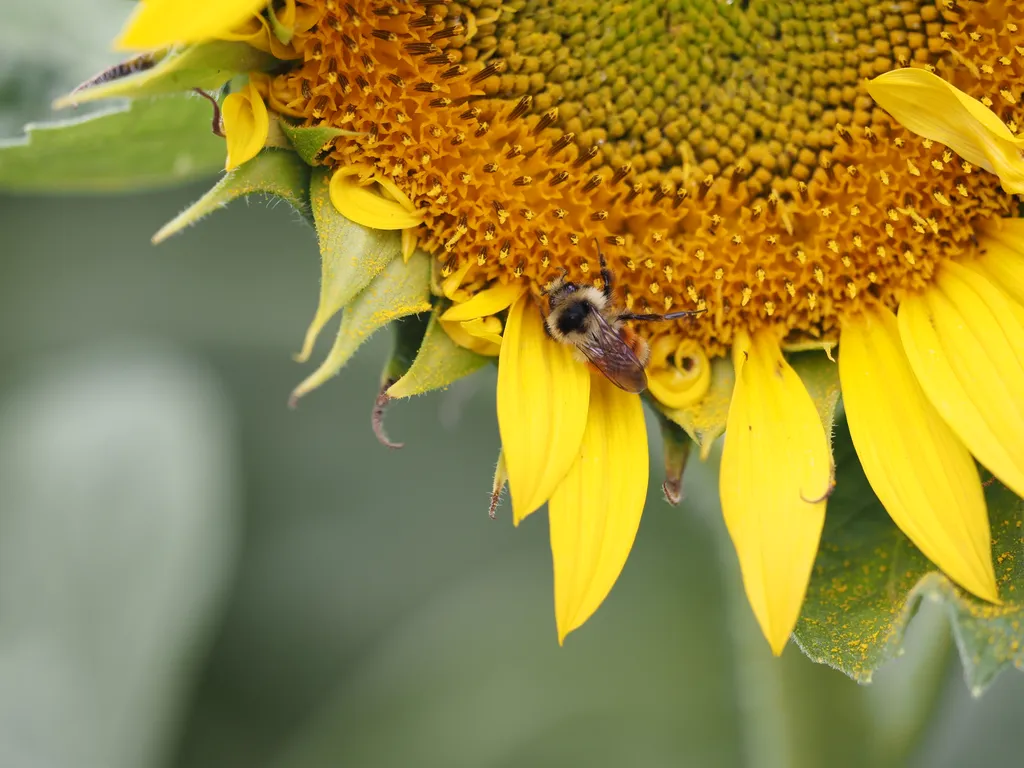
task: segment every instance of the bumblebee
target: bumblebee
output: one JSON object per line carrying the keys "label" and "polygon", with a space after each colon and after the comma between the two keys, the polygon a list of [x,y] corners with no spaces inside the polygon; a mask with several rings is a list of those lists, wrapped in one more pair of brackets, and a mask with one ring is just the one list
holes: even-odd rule
{"label": "bumblebee", "polygon": [[625,324],[628,320],[645,321],[662,321],[697,315],[705,310],[683,311],[665,314],[639,314],[619,310],[614,303],[613,276],[606,263],[603,253],[598,248],[603,286],[601,290],[593,286],[582,286],[565,279],[565,271],[544,290],[548,305],[544,323],[547,333],[553,340],[573,346],[589,363],[618,387],[629,393],[639,394],[647,388],[645,368],[650,355],[649,347],[643,338]]}

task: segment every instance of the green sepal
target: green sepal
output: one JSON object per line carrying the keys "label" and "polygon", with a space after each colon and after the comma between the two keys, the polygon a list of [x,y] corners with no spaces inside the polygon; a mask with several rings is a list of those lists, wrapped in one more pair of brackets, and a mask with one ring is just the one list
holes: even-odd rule
{"label": "green sepal", "polygon": [[1011,665],[1024,670],[1024,506],[1020,498],[994,480],[985,491],[992,532],[992,556],[1003,605],[988,604],[956,586],[927,559],[893,523],[870,488],[853,449],[845,419],[836,422],[834,445],[838,482],[829,503],[823,536],[795,637],[806,656],[833,667],[861,682],[868,682],[877,668],[899,654],[906,628],[923,598],[940,603],[953,627],[967,682],[973,693],[980,694],[999,671]]}
{"label": "green sepal", "polygon": [[339,372],[357,350],[373,333],[396,319],[429,311],[431,307],[429,300],[429,258],[419,251],[406,264],[400,259],[394,259],[346,306],[335,342],[323,364],[294,390],[289,403],[294,406],[299,398],[321,385]]}
{"label": "green sepal", "polygon": [[317,126],[293,126],[282,120],[279,125],[298,155],[309,165],[313,166],[320,165],[323,156],[334,139],[340,136],[360,136],[359,132],[348,131],[323,125]]}
{"label": "green sepal", "polygon": [[277,39],[284,45],[289,45],[294,35],[294,31],[293,27],[282,24],[275,12],[273,3],[268,3],[266,10],[270,28]]}
{"label": "green sepal", "polygon": [[656,409],[663,445],[663,456],[666,479],[663,483],[662,489],[666,500],[671,506],[677,506],[682,499],[682,479],[689,454],[693,441],[687,432],[680,426]]}
{"label": "green sepal", "polygon": [[435,309],[431,316],[424,338],[415,359],[409,369],[387,392],[388,396],[395,399],[401,399],[445,388],[454,382],[478,370],[493,360],[456,344],[443,329],[439,321],[440,310]]}
{"label": "green sepal", "polygon": [[423,342],[431,317],[431,313],[424,313],[401,318],[392,324],[394,332],[394,341],[391,353],[381,375],[381,383],[384,390],[388,388],[406,374],[418,354]]}
{"label": "green sepal", "polygon": [[831,449],[837,407],[841,393],[837,363],[824,351],[820,349],[816,351],[799,352],[788,356],[788,361],[799,376],[814,403],[823,425],[827,441]]}
{"label": "green sepal", "polygon": [[496,512],[501,500],[504,489],[508,481],[508,472],[503,450],[500,450],[496,464],[494,476],[492,482],[491,500],[489,506],[488,515],[491,520],[496,519]]}
{"label": "green sepal", "polygon": [[308,360],[320,331],[328,321],[357,295],[401,253],[401,236],[399,232],[372,229],[353,222],[338,212],[331,201],[329,191],[331,172],[326,169],[314,169],[311,176],[309,197],[318,238],[321,257],[321,284],[318,306],[313,319],[307,330],[302,349],[295,359],[302,363]]}
{"label": "green sepal", "polygon": [[386,390],[407,372],[418,352],[423,340],[430,318],[428,312],[400,318],[393,323],[394,341],[391,354],[381,374],[381,382],[373,408],[371,421],[373,430],[379,442],[389,448],[402,448],[404,444],[391,441],[384,430],[383,420],[385,411],[391,399]]}
{"label": "green sepal", "polygon": [[127,63],[115,66],[80,85],[67,95],[59,98],[54,103],[54,108],[62,108],[103,99],[119,97],[135,98],[162,95],[198,88],[204,90],[218,89],[236,75],[270,68],[276,64],[274,57],[240,41],[212,41],[169,50],[150,67],[122,74],[130,69]]}
{"label": "green sepal", "polygon": [[211,105],[197,97],[177,95],[163,98],[132,101],[126,106],[65,121],[26,126],[26,137],[0,143],[0,189],[46,193],[67,192],[124,192],[182,183],[214,174],[224,166],[225,141],[211,134]]}
{"label": "green sepal", "polygon": [[735,372],[731,361],[724,356],[711,359],[711,380],[707,391],[702,399],[693,405],[676,409],[669,409],[659,406],[659,411],[674,423],[682,427],[691,438],[700,448],[700,456],[703,461],[708,457],[715,440],[724,433],[735,380]]}
{"label": "green sepal", "polygon": [[273,149],[264,149],[255,157],[228,173],[208,192],[160,229],[151,240],[156,244],[192,225],[238,198],[261,193],[283,200],[309,220],[311,216],[308,195],[310,175],[309,168],[292,152]]}

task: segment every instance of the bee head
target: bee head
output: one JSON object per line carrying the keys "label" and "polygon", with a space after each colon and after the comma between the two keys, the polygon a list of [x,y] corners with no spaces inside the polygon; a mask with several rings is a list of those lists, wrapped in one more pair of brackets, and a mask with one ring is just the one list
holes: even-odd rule
{"label": "bee head", "polygon": [[556,324],[558,329],[563,335],[570,336],[585,330],[588,318],[595,309],[589,301],[577,301],[568,305],[557,315]]}

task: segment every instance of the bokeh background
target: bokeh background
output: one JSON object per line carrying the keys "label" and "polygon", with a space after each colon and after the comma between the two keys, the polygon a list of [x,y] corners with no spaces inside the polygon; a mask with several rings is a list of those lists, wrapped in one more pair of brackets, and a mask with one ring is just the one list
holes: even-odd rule
{"label": "bokeh background", "polygon": [[[410,766],[1019,766],[1024,752],[1024,677],[1005,672],[979,701],[964,686],[944,618],[926,605],[915,620],[905,652],[864,687],[805,659],[792,644],[780,661],[772,658],[748,612],[716,503],[717,458],[688,467],[683,505],[672,509],[660,497],[660,443],[653,437],[651,493],[633,554],[617,586],[595,617],[559,649],[555,635],[546,519],[541,512],[514,530],[506,507],[488,520],[487,501],[498,447],[491,368],[440,393],[393,405],[386,424],[402,451],[381,448],[370,431],[370,410],[391,339],[375,337],[339,377],[288,410],[287,393],[311,369],[292,362],[315,305],[320,271],[314,233],[288,207],[241,202],[157,248],[148,243],[152,233],[210,185],[119,196],[0,196],[0,767],[51,768]],[[0,138],[17,136],[23,122],[50,118],[49,100],[115,59],[106,48],[131,4],[118,0],[38,0],[6,6],[0,32]]]}

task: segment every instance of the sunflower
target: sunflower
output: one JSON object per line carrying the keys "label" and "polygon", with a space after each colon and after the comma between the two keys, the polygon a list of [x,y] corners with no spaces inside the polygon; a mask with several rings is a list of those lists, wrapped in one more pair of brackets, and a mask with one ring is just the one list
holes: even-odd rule
{"label": "sunflower", "polygon": [[[497,416],[502,445],[494,489],[509,485],[515,524],[548,503],[559,642],[591,616],[612,588],[633,545],[648,488],[648,447],[641,397],[618,388],[545,332],[546,288],[556,277],[603,289],[601,253],[614,279],[614,301],[631,313],[701,312],[695,319],[629,323],[649,349],[647,400],[670,430],[684,429],[706,455],[723,432],[720,499],[751,607],[772,650],[780,654],[800,614],[834,481],[830,441],[834,399],[809,386],[805,360],[838,382],[857,456],[876,495],[905,534],[959,586],[985,600],[998,603],[987,514],[976,460],[1018,495],[1024,495],[1024,232],[1014,195],[1023,192],[1024,9],[1008,3],[943,0],[776,2],[533,0],[349,0],[148,1],[138,5],[118,44],[142,50],[214,40],[242,41],[272,57],[222,102],[229,169],[289,143],[315,166],[312,186],[334,209],[312,208],[322,242],[332,214],[360,227],[370,262],[376,235],[387,234],[404,257],[365,269],[357,285],[346,285],[326,253],[321,305],[304,344],[303,359],[328,318],[348,305],[335,351],[294,394],[301,397],[337,371],[354,348],[350,338],[387,320],[433,311],[428,324],[411,334],[413,352],[385,378],[378,404],[439,386],[497,356]],[[433,297],[364,290],[373,276],[431,286]],[[670,463],[681,473],[686,449],[674,449]]]}

